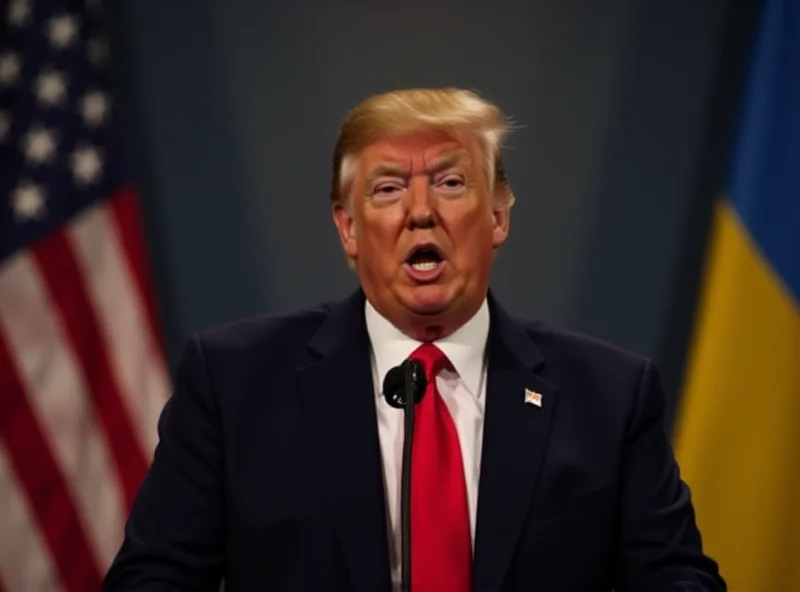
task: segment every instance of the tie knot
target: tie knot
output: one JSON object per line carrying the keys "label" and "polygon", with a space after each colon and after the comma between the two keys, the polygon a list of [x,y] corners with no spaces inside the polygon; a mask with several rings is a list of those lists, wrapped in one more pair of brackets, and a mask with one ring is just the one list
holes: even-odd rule
{"label": "tie knot", "polygon": [[443,369],[452,366],[446,355],[435,345],[431,343],[425,343],[420,346],[411,354],[410,358],[421,362],[425,370],[426,377],[429,381],[433,378]]}

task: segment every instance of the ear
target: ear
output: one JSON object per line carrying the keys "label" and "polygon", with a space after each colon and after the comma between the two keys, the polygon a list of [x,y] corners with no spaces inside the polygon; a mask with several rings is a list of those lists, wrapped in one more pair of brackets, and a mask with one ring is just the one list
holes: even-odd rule
{"label": "ear", "polygon": [[357,257],[357,244],[355,232],[355,220],[351,213],[340,203],[335,203],[332,210],[334,222],[337,228],[340,240],[347,256],[354,259]]}
{"label": "ear", "polygon": [[493,225],[492,246],[496,249],[502,246],[506,241],[509,235],[510,215],[510,207],[506,205],[501,205],[501,202],[495,202],[492,213],[493,219]]}

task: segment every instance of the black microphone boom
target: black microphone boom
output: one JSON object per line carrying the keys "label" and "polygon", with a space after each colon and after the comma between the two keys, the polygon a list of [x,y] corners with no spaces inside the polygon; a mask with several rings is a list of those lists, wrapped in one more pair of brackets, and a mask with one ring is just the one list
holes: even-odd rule
{"label": "black microphone boom", "polygon": [[420,401],[424,396],[427,384],[424,368],[420,362],[415,360],[405,360],[402,364],[389,370],[383,382],[383,394],[390,406],[404,410],[404,434],[401,485],[401,554],[402,573],[401,592],[411,592],[411,567],[410,544],[411,535],[410,520],[410,498],[411,464],[414,423],[414,404]]}

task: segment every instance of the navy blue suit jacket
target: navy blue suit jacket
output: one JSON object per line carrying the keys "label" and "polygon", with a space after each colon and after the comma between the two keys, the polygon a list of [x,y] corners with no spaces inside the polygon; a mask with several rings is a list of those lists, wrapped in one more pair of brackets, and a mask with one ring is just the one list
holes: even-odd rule
{"label": "navy blue suit jacket", "polygon": [[[369,343],[364,318],[364,296],[360,290],[346,300],[292,315],[249,320],[208,331],[189,341],[177,374],[177,386],[159,421],[160,442],[129,519],[124,542],[106,578],[104,590],[215,591],[224,577],[227,591],[388,591],[390,586],[385,503]],[[509,317],[490,295],[487,393],[474,560],[474,591],[592,592],[597,591],[726,590],[713,560],[703,555],[687,487],[681,482],[664,424],[664,398],[655,369],[649,361],[600,342]],[[541,408],[523,403],[526,388],[543,394]]]}

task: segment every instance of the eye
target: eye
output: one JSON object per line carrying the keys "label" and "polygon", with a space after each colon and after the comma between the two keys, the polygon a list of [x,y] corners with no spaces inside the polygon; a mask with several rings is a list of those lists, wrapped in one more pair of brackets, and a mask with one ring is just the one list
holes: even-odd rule
{"label": "eye", "polygon": [[462,194],[466,186],[466,182],[463,176],[458,174],[449,174],[442,177],[436,181],[435,186],[438,191],[444,195],[449,196],[456,196]]}
{"label": "eye", "polygon": [[370,193],[370,197],[374,200],[382,202],[389,202],[400,198],[406,187],[402,183],[396,182],[383,182],[375,185]]}

